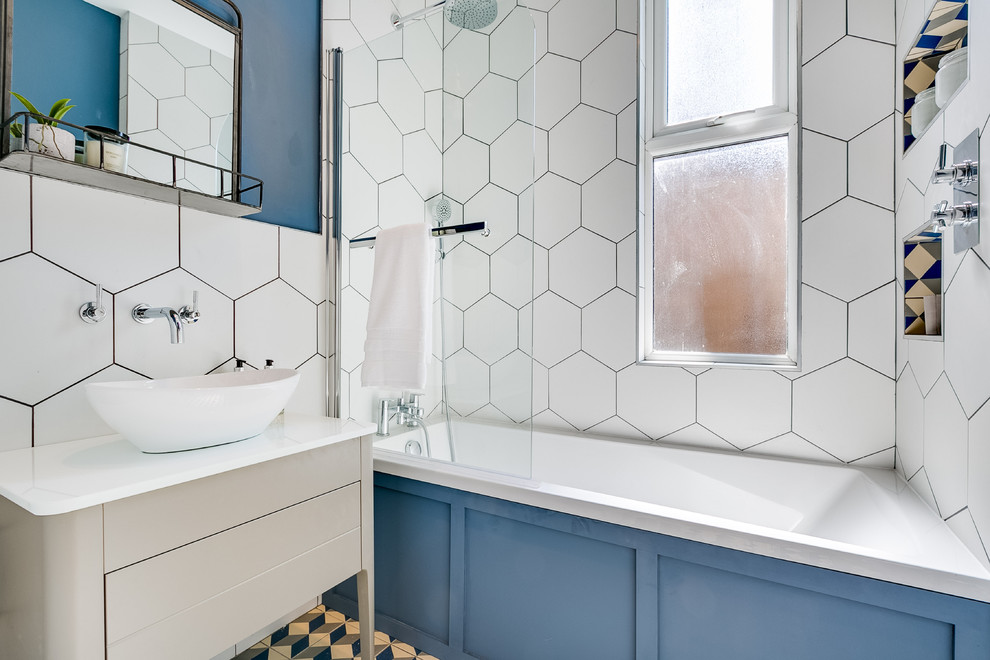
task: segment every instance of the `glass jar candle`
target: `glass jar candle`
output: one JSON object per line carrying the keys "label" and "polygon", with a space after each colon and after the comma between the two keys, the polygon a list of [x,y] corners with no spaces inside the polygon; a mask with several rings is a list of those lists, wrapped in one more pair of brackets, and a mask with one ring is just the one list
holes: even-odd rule
{"label": "glass jar candle", "polygon": [[121,173],[126,173],[129,147],[129,138],[126,134],[111,128],[96,126],[86,126],[85,163],[93,167],[101,167],[106,170]]}

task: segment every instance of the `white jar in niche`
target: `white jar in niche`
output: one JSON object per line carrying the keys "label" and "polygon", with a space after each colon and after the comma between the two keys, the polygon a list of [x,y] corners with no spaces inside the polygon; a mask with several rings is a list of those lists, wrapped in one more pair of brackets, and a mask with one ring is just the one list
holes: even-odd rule
{"label": "white jar in niche", "polygon": [[968,72],[968,47],[962,47],[944,56],[940,61],[935,78],[935,101],[939,108],[944,107],[949,100],[967,78]]}
{"label": "white jar in niche", "polygon": [[917,94],[911,112],[911,133],[916,138],[920,138],[937,113],[939,109],[935,101],[936,90],[933,86]]}

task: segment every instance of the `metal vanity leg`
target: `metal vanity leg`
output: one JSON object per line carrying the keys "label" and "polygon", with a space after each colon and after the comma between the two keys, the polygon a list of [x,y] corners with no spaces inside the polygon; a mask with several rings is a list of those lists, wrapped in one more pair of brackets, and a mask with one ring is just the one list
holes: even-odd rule
{"label": "metal vanity leg", "polygon": [[362,660],[375,660],[374,622],[375,618],[374,593],[374,528],[373,505],[374,490],[373,477],[372,436],[366,435],[361,437],[361,569],[357,575],[358,601],[358,611],[360,626],[360,643]]}
{"label": "metal vanity leg", "polygon": [[373,583],[370,571],[362,570],[357,575],[358,599],[358,610],[360,626],[360,647],[362,660],[375,660],[374,620]]}

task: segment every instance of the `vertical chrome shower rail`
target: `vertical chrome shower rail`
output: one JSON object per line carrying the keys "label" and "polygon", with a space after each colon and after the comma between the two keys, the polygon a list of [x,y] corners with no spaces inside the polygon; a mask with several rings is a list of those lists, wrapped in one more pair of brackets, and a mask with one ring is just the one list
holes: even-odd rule
{"label": "vertical chrome shower rail", "polygon": [[[328,362],[327,388],[333,387],[332,395],[328,392],[328,415],[336,417],[340,417],[340,390],[341,312],[340,308],[342,269],[341,263],[342,253],[342,169],[343,144],[342,95],[343,86],[342,75],[343,51],[339,47],[332,50],[332,193],[332,230],[327,233],[327,278],[333,277],[333,283],[328,282],[327,292],[334,291],[334,356],[331,366]],[[332,255],[333,269],[329,264]]]}

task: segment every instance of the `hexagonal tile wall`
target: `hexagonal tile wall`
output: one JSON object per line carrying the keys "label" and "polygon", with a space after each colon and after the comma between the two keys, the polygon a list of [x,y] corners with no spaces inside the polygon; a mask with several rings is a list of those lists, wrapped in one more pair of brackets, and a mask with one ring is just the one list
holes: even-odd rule
{"label": "hexagonal tile wall", "polygon": [[[257,367],[263,366],[266,359],[273,359],[277,367],[297,368],[317,353],[316,318],[317,306],[281,280],[276,280],[235,301],[234,308],[238,321],[234,334],[234,348],[236,356]],[[271,318],[273,313],[278,317],[277,323],[272,323]]]}

